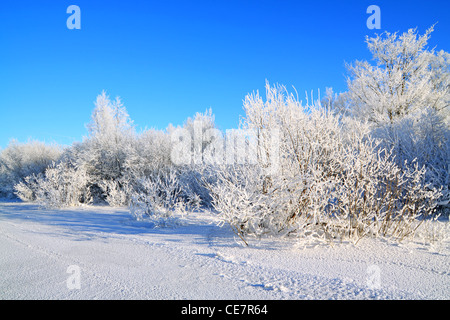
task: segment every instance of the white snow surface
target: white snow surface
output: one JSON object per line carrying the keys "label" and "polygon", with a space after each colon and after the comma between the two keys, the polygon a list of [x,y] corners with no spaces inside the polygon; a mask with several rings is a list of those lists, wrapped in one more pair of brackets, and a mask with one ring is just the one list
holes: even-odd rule
{"label": "white snow surface", "polygon": [[[250,239],[248,248],[227,226],[219,227],[214,216],[206,212],[189,214],[180,219],[180,225],[172,227],[156,227],[150,222],[134,220],[126,209],[93,206],[60,210],[44,210],[32,204],[17,202],[0,202],[0,299],[229,299],[233,300],[326,299],[450,299],[450,249],[447,242],[438,249],[419,243],[396,244],[382,239],[363,238],[357,245],[350,243],[337,243],[332,246],[320,244],[307,244],[296,239]],[[70,288],[67,281],[73,274],[68,272],[69,265],[79,267],[80,288]]]}

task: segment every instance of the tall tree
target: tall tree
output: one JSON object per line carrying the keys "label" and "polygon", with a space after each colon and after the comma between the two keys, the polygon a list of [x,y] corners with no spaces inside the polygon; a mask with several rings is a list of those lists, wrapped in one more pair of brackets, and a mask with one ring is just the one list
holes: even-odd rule
{"label": "tall tree", "polygon": [[134,125],[119,97],[115,101],[111,101],[104,91],[97,97],[94,109],[92,113],[91,120],[87,125],[89,136],[85,158],[89,166],[90,173],[99,180],[111,180],[119,178],[123,173],[128,150],[131,146],[134,140],[135,132]]}
{"label": "tall tree", "polygon": [[348,67],[351,75],[348,81],[348,91],[347,96],[352,113],[356,116],[377,124],[392,123],[397,119],[409,114],[419,109],[430,108],[437,112],[448,121],[450,98],[450,54],[443,51],[436,52],[427,48],[427,44],[434,27],[434,25],[421,36],[417,34],[417,29],[411,29],[399,36],[395,33],[386,32],[373,38],[366,37],[366,42],[376,64],[374,65],[366,61],[359,61]]}

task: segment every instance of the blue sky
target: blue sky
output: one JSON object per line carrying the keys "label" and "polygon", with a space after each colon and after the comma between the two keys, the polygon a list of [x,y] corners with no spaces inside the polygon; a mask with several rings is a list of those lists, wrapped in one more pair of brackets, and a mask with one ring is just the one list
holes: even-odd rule
{"label": "blue sky", "polygon": [[[345,62],[371,58],[364,42],[365,36],[385,31],[402,32],[416,26],[421,34],[431,25],[438,22],[428,46],[450,52],[450,0],[410,1],[349,0],[335,1],[233,1],[154,1],[16,0],[1,0],[0,12],[0,148],[4,148],[12,137],[24,142],[29,138],[64,144],[80,141],[86,134],[85,124],[89,121],[95,98],[104,89],[111,97],[120,96],[138,128],[164,128],[170,123],[177,125],[197,112],[211,107],[220,129],[237,128],[242,111],[242,101],[247,93],[257,90],[263,92],[265,80],[296,88],[300,96],[306,91],[324,92],[326,87],[333,87],[336,92],[345,91]],[[367,7],[373,3],[381,8],[381,30],[370,30],[366,27]],[[81,8],[81,30],[70,30],[66,27],[67,7],[74,4]]]}

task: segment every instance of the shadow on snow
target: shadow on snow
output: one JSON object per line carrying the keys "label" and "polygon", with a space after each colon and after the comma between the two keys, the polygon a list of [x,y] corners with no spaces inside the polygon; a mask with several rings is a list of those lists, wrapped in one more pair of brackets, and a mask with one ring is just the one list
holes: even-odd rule
{"label": "shadow on snow", "polygon": [[[166,227],[159,227],[149,220],[145,221],[136,221],[126,208],[114,208],[103,206],[93,206],[57,209],[44,209],[34,204],[19,202],[0,202],[0,221],[11,221],[18,220],[36,222],[45,225],[57,226],[63,228],[66,233],[71,236],[78,235],[78,240],[87,240],[93,238],[103,237],[107,238],[110,235],[134,235],[157,234],[170,236],[171,235],[188,235],[199,236],[194,238],[196,242],[211,244],[212,239],[219,235],[226,242],[233,241],[233,234],[222,229],[216,225],[213,221],[196,217],[194,213],[180,219],[178,225]],[[177,238],[175,239],[165,239],[168,241],[181,241]]]}

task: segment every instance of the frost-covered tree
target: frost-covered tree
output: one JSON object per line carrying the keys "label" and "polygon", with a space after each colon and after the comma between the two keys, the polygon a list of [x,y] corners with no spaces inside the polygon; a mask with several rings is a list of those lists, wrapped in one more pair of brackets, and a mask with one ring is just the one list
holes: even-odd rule
{"label": "frost-covered tree", "polygon": [[325,95],[320,101],[321,106],[326,110],[336,115],[341,117],[350,115],[350,111],[348,107],[347,98],[347,93],[335,93],[332,88],[326,87]]}
{"label": "frost-covered tree", "polygon": [[209,153],[207,151],[209,146],[213,141],[214,133],[218,131],[215,127],[214,118],[211,108],[204,113],[196,113],[194,117],[189,117],[182,126],[175,127],[171,126],[168,128],[168,132],[171,138],[172,145],[171,150],[171,160],[176,165],[199,165],[210,160],[208,157]]}
{"label": "frost-covered tree", "polygon": [[130,151],[125,162],[125,169],[126,175],[132,179],[136,178],[147,177],[154,173],[171,166],[170,152],[171,150],[171,141],[169,133],[165,130],[148,129],[136,135],[135,139],[134,146]]}
{"label": "frost-covered tree", "polygon": [[[77,163],[77,167],[83,167],[87,171],[91,178],[93,189],[98,189],[102,181],[106,181],[119,180],[125,171],[125,165],[127,158],[133,147],[135,139],[135,130],[132,122],[119,97],[115,101],[111,101],[104,91],[96,98],[95,107],[92,113],[91,120],[87,125],[89,136],[82,144],[79,144],[74,152]],[[100,190],[93,190],[94,196],[97,197],[102,196],[97,194]]]}
{"label": "frost-covered tree", "polygon": [[423,35],[417,35],[417,29],[411,29],[400,35],[393,33],[386,32],[371,38],[367,36],[366,41],[368,48],[373,55],[374,64],[364,61],[358,61],[349,67],[351,75],[348,81],[348,89],[347,98],[352,112],[355,116],[377,124],[393,123],[397,119],[416,111],[428,107],[433,109],[443,117],[448,117],[450,98],[450,55],[443,51],[436,52],[427,48],[427,44],[434,27],[430,27]]}

